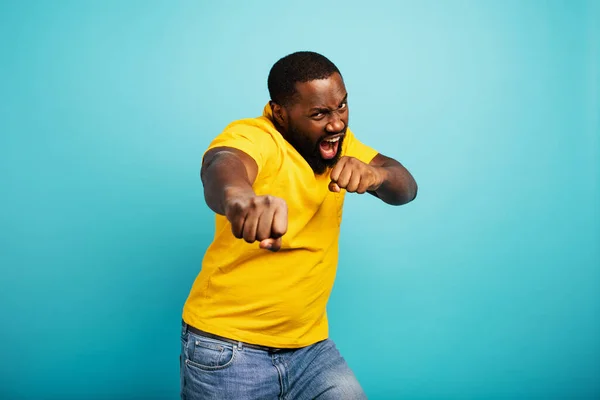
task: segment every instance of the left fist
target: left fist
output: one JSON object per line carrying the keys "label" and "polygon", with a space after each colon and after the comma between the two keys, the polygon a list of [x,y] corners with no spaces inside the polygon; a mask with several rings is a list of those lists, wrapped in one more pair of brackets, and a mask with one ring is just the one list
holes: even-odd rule
{"label": "left fist", "polygon": [[362,194],[368,191],[375,191],[380,187],[384,179],[382,172],[379,168],[369,165],[355,158],[346,156],[342,156],[335,165],[330,174],[331,181],[329,185],[329,190],[333,192],[340,192],[342,188],[349,192],[354,192]]}

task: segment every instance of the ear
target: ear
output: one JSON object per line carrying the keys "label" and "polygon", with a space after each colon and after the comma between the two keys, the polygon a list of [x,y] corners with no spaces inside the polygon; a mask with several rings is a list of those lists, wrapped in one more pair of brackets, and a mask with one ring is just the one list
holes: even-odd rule
{"label": "ear", "polygon": [[285,108],[278,104],[270,100],[270,104],[275,122],[280,126],[284,128],[287,127],[287,111]]}

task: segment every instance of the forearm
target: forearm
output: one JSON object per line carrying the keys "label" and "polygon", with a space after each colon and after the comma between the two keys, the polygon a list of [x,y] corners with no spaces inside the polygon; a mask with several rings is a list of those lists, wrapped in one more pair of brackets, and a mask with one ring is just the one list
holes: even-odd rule
{"label": "forearm", "polygon": [[201,173],[201,178],[203,183],[205,200],[210,209],[219,214],[224,215],[227,202],[233,198],[249,196],[254,196],[254,192],[244,164],[235,154],[227,152],[220,152],[205,161]]}
{"label": "forearm", "polygon": [[395,205],[401,205],[411,202],[416,197],[417,191],[417,186],[416,182],[408,170],[398,162],[392,159],[387,159],[384,163],[377,167],[383,176],[382,184],[374,191],[369,192],[388,204]]}

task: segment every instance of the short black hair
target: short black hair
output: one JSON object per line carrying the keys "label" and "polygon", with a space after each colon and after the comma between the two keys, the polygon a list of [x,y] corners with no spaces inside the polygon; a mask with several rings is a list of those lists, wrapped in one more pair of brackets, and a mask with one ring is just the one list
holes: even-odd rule
{"label": "short black hair", "polygon": [[341,74],[336,66],[329,59],[322,55],[315,52],[307,51],[300,51],[288,55],[278,60],[271,69],[268,78],[268,89],[272,101],[281,105],[287,105],[296,93],[295,83],[299,82],[307,82],[320,79],[325,79],[335,73]]}

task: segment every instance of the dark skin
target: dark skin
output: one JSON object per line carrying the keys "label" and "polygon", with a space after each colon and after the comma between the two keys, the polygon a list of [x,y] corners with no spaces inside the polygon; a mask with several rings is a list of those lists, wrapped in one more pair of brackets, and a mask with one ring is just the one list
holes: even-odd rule
{"label": "dark skin", "polygon": [[[281,238],[287,231],[287,205],[283,199],[267,195],[258,197],[251,188],[259,171],[256,162],[244,152],[233,148],[222,147],[209,150],[204,157],[201,174],[207,204],[214,212],[226,216],[231,223],[234,236],[250,243],[260,241],[259,247],[277,252],[281,247]],[[348,125],[349,114],[346,88],[340,75],[335,73],[325,79],[296,84],[297,93],[289,104],[283,105],[271,102],[275,124],[285,139],[291,142],[290,134],[303,135],[301,139],[317,147],[322,139],[343,136]],[[329,191],[338,192],[343,189],[351,193],[369,193],[392,205],[406,204],[416,197],[417,185],[411,174],[398,161],[378,153],[369,164],[348,156],[342,156],[328,172],[330,177]]]}

